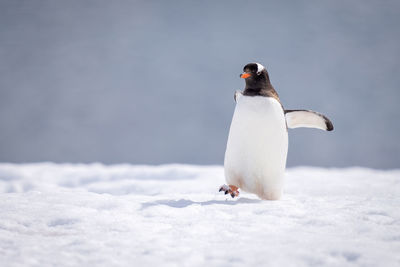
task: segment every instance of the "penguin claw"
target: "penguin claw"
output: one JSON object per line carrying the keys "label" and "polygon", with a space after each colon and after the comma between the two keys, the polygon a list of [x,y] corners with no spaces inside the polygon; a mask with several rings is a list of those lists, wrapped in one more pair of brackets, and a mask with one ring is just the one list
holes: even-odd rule
{"label": "penguin claw", "polygon": [[230,187],[229,186],[224,184],[224,185],[221,186],[219,190],[219,192],[224,191],[225,192],[230,190]]}
{"label": "penguin claw", "polygon": [[225,195],[230,194],[231,197],[233,198],[239,196],[239,192],[238,190],[239,188],[235,186],[231,185],[227,186],[229,185],[222,185],[219,190],[219,192],[223,191]]}

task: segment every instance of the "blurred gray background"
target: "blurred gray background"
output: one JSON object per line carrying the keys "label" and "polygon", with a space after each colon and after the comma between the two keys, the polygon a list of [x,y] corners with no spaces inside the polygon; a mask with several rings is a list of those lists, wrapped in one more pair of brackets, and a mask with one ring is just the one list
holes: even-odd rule
{"label": "blurred gray background", "polygon": [[246,63],[256,61],[265,65],[285,107],[289,109],[306,108],[325,113],[333,122],[336,129],[332,132],[304,129],[290,130],[288,166],[309,165],[332,167],[363,166],[378,168],[400,168],[399,120],[400,80],[400,1],[318,1],[63,1],[45,0],[41,1],[0,0],[0,162],[35,162],[39,161],[153,164],[168,163],[222,164],[229,127],[234,108],[233,92],[244,87],[244,81],[238,77]]}

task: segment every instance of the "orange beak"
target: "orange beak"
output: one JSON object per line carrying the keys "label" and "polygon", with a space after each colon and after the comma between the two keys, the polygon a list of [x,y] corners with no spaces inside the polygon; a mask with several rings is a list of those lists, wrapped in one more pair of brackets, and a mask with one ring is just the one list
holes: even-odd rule
{"label": "orange beak", "polygon": [[245,79],[251,76],[251,74],[249,73],[242,73],[240,76],[240,78],[244,78]]}

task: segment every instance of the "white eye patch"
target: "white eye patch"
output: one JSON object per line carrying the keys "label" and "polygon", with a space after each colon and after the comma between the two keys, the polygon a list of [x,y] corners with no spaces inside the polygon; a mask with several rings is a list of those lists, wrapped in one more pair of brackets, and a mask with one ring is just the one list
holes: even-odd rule
{"label": "white eye patch", "polygon": [[258,63],[254,63],[257,65],[257,75],[261,74],[261,72],[266,68],[264,66]]}

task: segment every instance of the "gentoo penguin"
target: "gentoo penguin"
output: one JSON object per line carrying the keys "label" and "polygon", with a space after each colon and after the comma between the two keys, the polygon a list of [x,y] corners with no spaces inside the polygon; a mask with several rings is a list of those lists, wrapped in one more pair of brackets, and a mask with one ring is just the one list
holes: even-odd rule
{"label": "gentoo penguin", "polygon": [[220,186],[220,190],[234,197],[239,195],[239,189],[255,194],[262,199],[275,200],[281,198],[282,192],[288,147],[288,128],[309,127],[330,131],[334,130],[331,122],[326,116],[310,110],[284,110],[278,95],[271,83],[266,68],[258,63],[250,63],[245,66],[240,77],[245,79],[246,85],[243,92],[237,91],[234,96],[236,105],[230,128],[225,155],[224,164],[225,176],[227,185]]}

